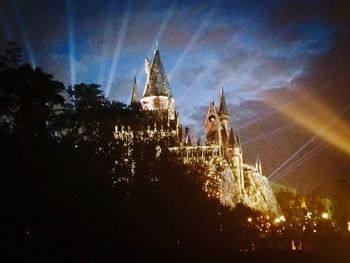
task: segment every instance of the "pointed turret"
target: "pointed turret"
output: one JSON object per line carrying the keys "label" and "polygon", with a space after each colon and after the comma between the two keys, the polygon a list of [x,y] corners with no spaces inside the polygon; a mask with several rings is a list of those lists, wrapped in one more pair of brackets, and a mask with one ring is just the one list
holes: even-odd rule
{"label": "pointed turret", "polygon": [[255,163],[257,171],[261,174],[262,174],[262,167],[261,162],[258,155],[257,153],[256,165]]}
{"label": "pointed turret", "polygon": [[224,114],[228,115],[228,113],[226,105],[225,96],[223,86],[221,87],[220,98],[219,113],[219,115]]}
{"label": "pointed turret", "polygon": [[[224,93],[223,86],[221,86],[220,97],[219,111],[218,114],[220,118],[222,126],[222,136],[224,145],[228,144],[227,143],[227,139],[229,136],[229,128],[230,118],[227,110]],[[225,140],[226,137],[226,142]]]}
{"label": "pointed turret", "polygon": [[233,129],[231,126],[230,130],[228,142],[229,147],[232,148],[236,145],[236,138],[233,131]]}
{"label": "pointed turret", "polygon": [[187,133],[185,140],[185,145],[188,146],[192,146],[192,143],[190,133]]}
{"label": "pointed turret", "polygon": [[130,104],[133,105],[138,103],[137,88],[136,76],[134,76],[133,85],[132,89],[131,102]]}
{"label": "pointed turret", "polygon": [[172,95],[168,81],[163,65],[161,61],[160,54],[158,49],[156,49],[154,53],[154,57],[153,60],[152,65],[149,65],[149,60],[146,59],[146,64],[145,62],[146,69],[147,74],[148,72],[148,78],[144,92],[143,97],[156,96],[164,96],[172,98]]}
{"label": "pointed turret", "polygon": [[212,101],[209,106],[208,112],[207,115],[204,126],[205,128],[205,132],[207,133],[211,130],[218,130],[219,128],[220,122],[219,117],[217,113],[215,108],[214,101]]}
{"label": "pointed turret", "polygon": [[239,147],[241,146],[240,141],[240,137],[238,127],[236,127],[236,146],[240,146]]}
{"label": "pointed turret", "polygon": [[208,111],[204,126],[208,145],[214,144],[215,145],[219,145],[220,141],[220,120],[215,108],[214,102],[211,102]]}

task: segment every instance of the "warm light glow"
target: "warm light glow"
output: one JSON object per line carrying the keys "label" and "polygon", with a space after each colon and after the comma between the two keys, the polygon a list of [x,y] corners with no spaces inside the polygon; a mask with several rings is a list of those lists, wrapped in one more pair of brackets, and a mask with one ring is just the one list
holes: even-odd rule
{"label": "warm light glow", "polygon": [[252,218],[248,218],[247,220],[248,222],[252,222]]}
{"label": "warm light glow", "polygon": [[307,212],[307,217],[310,218],[311,218],[312,214],[311,212]]}
{"label": "warm light glow", "polygon": [[329,217],[328,213],[324,212],[323,214],[322,212],[322,218],[324,219],[328,219]]}
{"label": "warm light glow", "polygon": [[348,222],[348,230],[350,233],[350,222]]}
{"label": "warm light glow", "polygon": [[269,102],[276,106],[277,110],[293,121],[309,131],[314,133],[316,135],[345,153],[350,156],[350,126],[339,117],[350,109],[350,104],[339,113],[334,112],[326,105],[317,98],[305,93],[302,93],[297,96],[302,99],[297,102],[287,104],[279,98],[273,97],[268,97]]}
{"label": "warm light glow", "polygon": [[273,220],[277,223],[280,223],[281,219],[280,221],[280,218],[275,218],[275,220]]}

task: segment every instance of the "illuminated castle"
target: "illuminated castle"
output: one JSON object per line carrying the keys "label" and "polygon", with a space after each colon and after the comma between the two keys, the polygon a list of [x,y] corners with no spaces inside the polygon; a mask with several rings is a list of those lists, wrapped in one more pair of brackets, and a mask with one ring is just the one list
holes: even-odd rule
{"label": "illuminated castle", "polygon": [[116,127],[115,138],[132,140],[136,137],[156,139],[166,138],[168,142],[168,148],[171,153],[185,163],[190,164],[199,163],[205,167],[207,179],[203,187],[210,197],[217,198],[223,205],[234,207],[239,203],[263,212],[278,214],[278,204],[267,179],[262,174],[261,161],[257,160],[254,166],[247,165],[243,161],[243,154],[239,136],[238,129],[234,132],[230,125],[230,117],[226,105],[223,87],[221,88],[219,108],[215,109],[214,102],[210,103],[204,126],[206,138],[206,145],[192,145],[189,133],[187,129],[183,136],[182,128],[179,124],[178,114],[175,110],[175,102],[161,60],[159,51],[156,47],[152,63],[146,57],[145,66],[147,78],[142,98],[138,101],[136,79],[134,77],[131,100],[131,104],[140,103],[143,110],[149,111],[156,116],[157,121],[152,127],[139,131],[126,130],[122,127]]}

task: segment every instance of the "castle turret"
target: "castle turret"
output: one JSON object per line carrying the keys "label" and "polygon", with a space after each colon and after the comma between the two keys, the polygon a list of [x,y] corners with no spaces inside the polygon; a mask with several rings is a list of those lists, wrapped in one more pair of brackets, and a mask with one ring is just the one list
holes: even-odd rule
{"label": "castle turret", "polygon": [[139,101],[138,102],[137,89],[136,76],[134,76],[133,85],[132,90],[131,101],[130,105],[134,105],[138,103]]}
{"label": "castle turret", "polygon": [[221,136],[220,131],[221,125],[219,116],[216,111],[214,104],[214,102],[211,102],[208,111],[204,126],[206,135],[207,145],[220,145],[221,143]]}
{"label": "castle turret", "polygon": [[229,123],[230,119],[226,105],[225,96],[223,86],[221,88],[220,97],[220,101],[219,110],[218,114],[222,123],[223,127],[224,127],[226,132],[227,138],[229,137]]}
{"label": "castle turret", "polygon": [[232,158],[233,169],[235,174],[237,177],[239,184],[239,188],[241,193],[243,193],[244,187],[244,179],[243,162],[243,158],[242,149],[240,144],[240,140],[238,128],[236,128],[236,135],[234,135],[232,129],[230,130],[232,131],[231,144],[233,143]]}
{"label": "castle turret", "polygon": [[145,63],[145,70],[147,75],[147,79],[142,99],[140,100],[143,110],[166,110],[172,112],[168,117],[173,120],[175,117],[173,113],[174,111],[174,101],[170,87],[168,81],[161,59],[159,50],[156,47],[152,64],[150,62],[148,58],[146,58]]}
{"label": "castle turret", "polygon": [[262,175],[262,167],[261,162],[257,153],[257,158],[255,166],[256,166],[256,170]]}
{"label": "castle turret", "polygon": [[234,134],[232,127],[230,129],[228,141],[228,147],[232,148],[237,144],[236,141],[236,136]]}
{"label": "castle turret", "polygon": [[240,148],[241,148],[240,139],[240,137],[238,127],[236,129],[236,141],[235,139],[236,143],[236,146]]}

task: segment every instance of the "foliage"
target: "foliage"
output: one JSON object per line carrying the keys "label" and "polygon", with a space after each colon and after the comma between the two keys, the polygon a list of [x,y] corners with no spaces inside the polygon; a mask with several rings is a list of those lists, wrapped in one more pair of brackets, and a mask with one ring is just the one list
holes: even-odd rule
{"label": "foliage", "polygon": [[[13,42],[0,61],[0,155],[2,162],[1,194],[5,204],[2,210],[3,236],[7,241],[3,251],[9,262],[30,257],[37,259],[76,259],[80,261],[99,259],[101,255],[118,259],[121,254],[134,260],[135,255],[146,256],[152,259],[166,255],[176,256],[179,261],[185,261],[189,257],[201,259],[228,259],[240,249],[249,247],[250,242],[260,233],[245,221],[250,216],[258,216],[256,212],[240,206],[233,211],[221,206],[215,199],[209,199],[203,190],[204,174],[200,166],[190,166],[174,160],[167,150],[166,141],[159,139],[137,140],[133,142],[133,152],[129,152],[129,144],[124,140],[116,139],[113,134],[116,124],[140,130],[157,121],[155,116],[141,110],[139,105],[127,106],[119,102],[106,100],[99,85],[82,83],[65,89],[63,84],[39,68],[34,69],[29,65],[21,65],[20,49]],[[157,146],[162,149],[161,156],[156,156]],[[133,161],[137,164],[132,173]]]}

